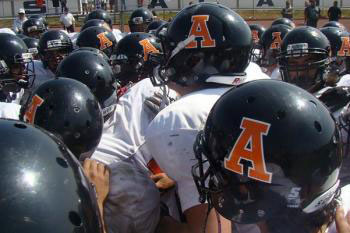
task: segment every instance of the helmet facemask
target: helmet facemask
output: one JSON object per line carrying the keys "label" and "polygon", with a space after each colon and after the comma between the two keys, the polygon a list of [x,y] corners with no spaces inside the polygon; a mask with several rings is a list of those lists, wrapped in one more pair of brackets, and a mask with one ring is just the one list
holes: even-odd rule
{"label": "helmet facemask", "polygon": [[[216,77],[225,77],[242,76],[246,74],[243,72],[248,64],[246,61],[250,59],[250,48],[245,50],[241,49],[238,50],[230,48],[215,48],[213,49],[202,50],[193,51],[185,49],[176,54],[173,53],[164,68],[165,72],[164,73],[168,80],[173,80],[177,83],[183,86],[187,86],[197,82],[217,82]],[[213,80],[210,79],[211,76]]]}
{"label": "helmet facemask", "polygon": [[115,58],[115,55],[112,55],[111,59],[113,70],[116,75],[116,78],[121,82],[121,86],[124,86],[129,84],[124,82],[123,83],[123,79],[126,79],[134,83],[138,81],[141,77],[142,72],[142,68],[144,64],[143,59],[140,55],[140,57],[134,57],[130,58],[125,55],[117,55]]}
{"label": "helmet facemask", "polygon": [[31,53],[21,53],[23,54],[18,54],[14,56],[13,60],[7,64],[6,61],[2,60],[1,61],[0,75],[3,77],[0,80],[0,89],[6,92],[19,92],[22,87],[26,89],[32,87],[35,79],[35,72],[34,67],[33,58]]}
{"label": "helmet facemask", "polygon": [[53,40],[47,41],[47,48],[43,50],[40,54],[41,59],[45,67],[49,68],[53,73],[55,73],[58,66],[61,61],[70,53],[72,49],[71,47],[71,43],[63,41],[59,39],[55,40]]}
{"label": "helmet facemask", "polygon": [[282,52],[279,58],[279,64],[281,72],[282,79],[287,82],[292,83],[312,93],[317,91],[322,88],[325,82],[326,77],[325,76],[326,71],[329,65],[328,52],[322,49],[308,49],[306,44],[296,44],[288,46],[287,52]]}
{"label": "helmet facemask", "polygon": [[131,32],[146,32],[146,30],[148,26],[152,21],[153,20],[144,20],[143,17],[133,17],[129,22],[129,27]]}

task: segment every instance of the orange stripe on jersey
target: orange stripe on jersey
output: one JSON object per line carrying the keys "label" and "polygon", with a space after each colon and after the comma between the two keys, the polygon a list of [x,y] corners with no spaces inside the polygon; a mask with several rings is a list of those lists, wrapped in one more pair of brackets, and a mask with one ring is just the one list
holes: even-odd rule
{"label": "orange stripe on jersey", "polygon": [[[267,135],[270,127],[270,124],[252,119],[244,117],[242,120],[240,128],[243,129],[232,150],[229,156],[229,158],[225,159],[224,164],[225,168],[233,172],[243,175],[243,165],[240,163],[242,159],[252,162],[252,167],[249,167],[248,172],[248,177],[257,180],[271,184],[272,174],[266,170],[264,154],[263,139],[263,135]],[[251,146],[248,149],[247,146]]]}
{"label": "orange stripe on jersey", "polygon": [[[215,47],[216,45],[216,41],[212,39],[207,24],[208,19],[209,21],[209,15],[194,15],[191,20],[192,24],[189,35],[188,37],[195,36],[195,38],[203,38],[200,42],[201,47]],[[188,48],[199,48],[198,43],[198,41],[194,40],[193,40],[185,47]]]}
{"label": "orange stripe on jersey", "polygon": [[164,173],[160,167],[159,166],[154,159],[152,159],[148,162],[147,167],[153,174],[155,174]]}

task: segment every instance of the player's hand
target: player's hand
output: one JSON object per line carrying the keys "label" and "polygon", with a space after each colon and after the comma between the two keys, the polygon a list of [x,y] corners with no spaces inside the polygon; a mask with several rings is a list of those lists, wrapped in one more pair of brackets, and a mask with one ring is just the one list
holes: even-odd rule
{"label": "player's hand", "polygon": [[104,164],[97,162],[99,161],[89,159],[85,159],[83,165],[84,171],[87,177],[91,183],[95,186],[97,197],[97,199],[99,203],[103,203],[105,200],[109,192],[109,169]]}
{"label": "player's hand", "polygon": [[144,103],[152,113],[156,114],[162,110],[163,95],[159,92],[155,92],[153,96],[146,98],[146,101],[145,99]]}
{"label": "player's hand", "polygon": [[175,186],[175,181],[170,178],[165,174],[167,173],[157,173],[159,174],[151,175],[150,177],[155,183],[157,188],[164,191],[171,188]]}
{"label": "player's hand", "polygon": [[336,211],[336,219],[335,217],[337,232],[340,233],[350,233],[350,214],[345,215],[343,207],[338,207]]}

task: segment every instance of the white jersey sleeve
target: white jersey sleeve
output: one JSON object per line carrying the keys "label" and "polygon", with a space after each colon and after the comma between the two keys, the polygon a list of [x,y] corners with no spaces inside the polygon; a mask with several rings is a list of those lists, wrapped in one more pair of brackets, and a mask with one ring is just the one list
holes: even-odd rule
{"label": "white jersey sleeve", "polygon": [[75,49],[77,48],[76,42],[79,35],[79,32],[71,32],[73,33],[68,33],[68,35],[72,42],[74,50]]}
{"label": "white jersey sleeve", "polygon": [[279,67],[277,67],[272,71],[271,75],[271,79],[279,80],[283,80],[282,79]]}
{"label": "white jersey sleeve", "polygon": [[151,123],[146,132],[145,144],[142,146],[141,151],[145,148],[156,161],[160,167],[164,171],[173,179],[176,181],[181,205],[183,211],[199,204],[198,197],[198,192],[192,177],[191,172],[192,167],[196,162],[195,156],[193,150],[193,145],[199,131],[203,128],[210,110],[219,97],[230,88],[215,88],[202,90],[185,96],[171,104],[160,112]]}
{"label": "white jersey sleeve", "polygon": [[347,75],[342,76],[336,86],[350,86],[350,74],[345,74]]}
{"label": "white jersey sleeve", "polygon": [[16,35],[14,31],[9,28],[0,28],[0,33],[6,33],[14,35]]}
{"label": "white jersey sleeve", "polygon": [[245,82],[246,82],[259,79],[270,79],[270,77],[264,73],[263,73],[261,69],[256,63],[252,62],[250,62],[245,71],[246,73],[246,78]]}
{"label": "white jersey sleeve", "polygon": [[115,37],[117,42],[118,42],[126,35],[123,33],[118,29],[112,29],[112,33],[113,33]]}
{"label": "white jersey sleeve", "polygon": [[19,104],[11,103],[0,102],[0,118],[5,118],[18,120],[19,118],[20,111],[21,107]]}
{"label": "white jersey sleeve", "polygon": [[[145,132],[150,122],[155,116],[155,114],[147,110],[144,106],[144,100],[148,97],[152,96],[159,88],[152,85],[150,79],[144,79],[134,85],[122,96],[120,98],[113,116],[109,121],[105,123],[104,132],[100,142],[92,158],[107,164],[111,163],[113,161],[117,161],[124,160],[135,153],[139,147],[144,143],[144,138]],[[146,164],[145,158],[139,157],[141,163]]]}

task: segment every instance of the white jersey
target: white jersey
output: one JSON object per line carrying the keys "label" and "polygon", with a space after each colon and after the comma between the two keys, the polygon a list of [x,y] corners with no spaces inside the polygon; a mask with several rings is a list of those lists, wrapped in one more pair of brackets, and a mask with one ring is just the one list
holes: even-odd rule
{"label": "white jersey", "polygon": [[[114,161],[122,161],[135,154],[139,146],[143,144],[145,132],[150,122],[156,115],[144,107],[144,102],[147,97],[151,97],[155,92],[160,91],[160,87],[154,87],[149,79],[145,79],[140,81],[133,86],[119,99],[113,117],[105,125],[103,134],[100,142],[92,158],[106,164],[110,164]],[[147,164],[148,161],[141,157],[136,158],[143,164]]]}
{"label": "white jersey", "polygon": [[34,60],[34,65],[35,79],[33,85],[31,89],[33,90],[40,85],[45,82],[51,80],[55,78],[55,74],[49,69],[44,67],[42,61],[38,60]]}
{"label": "white jersey", "polygon": [[68,35],[71,40],[73,45],[73,49],[76,49],[77,47],[76,42],[79,35],[79,32],[76,32],[68,33],[65,31]]}
{"label": "white jersey", "polygon": [[17,120],[19,119],[19,116],[21,107],[19,104],[11,103],[0,102],[0,118],[14,119]]}
{"label": "white jersey", "polygon": [[247,80],[248,81],[258,79],[270,79],[270,77],[264,73],[262,71],[261,67],[256,64],[257,63],[252,62],[251,61],[245,71],[246,72]]}
{"label": "white jersey", "polygon": [[214,104],[220,96],[231,88],[227,87],[225,88],[214,88],[201,90],[187,95],[178,100],[167,107],[160,112],[151,123],[146,133],[146,141],[142,148],[143,153],[147,153],[155,159],[158,164],[169,176],[176,181],[181,205],[183,211],[199,204],[198,197],[198,193],[191,174],[192,167],[196,162],[195,156],[193,150],[193,144],[198,133],[204,126],[209,112]]}
{"label": "white jersey", "polygon": [[271,76],[271,79],[279,80],[283,80],[282,79],[279,67],[276,67],[272,72],[270,78]]}
{"label": "white jersey", "polygon": [[118,29],[112,29],[112,33],[113,33],[115,37],[117,42],[118,42],[126,35],[123,33]]}
{"label": "white jersey", "polygon": [[14,35],[16,35],[16,33],[12,30],[9,28],[0,28],[0,33],[6,33]]}
{"label": "white jersey", "polygon": [[350,86],[350,74],[345,74],[347,75],[342,76],[336,86]]}

